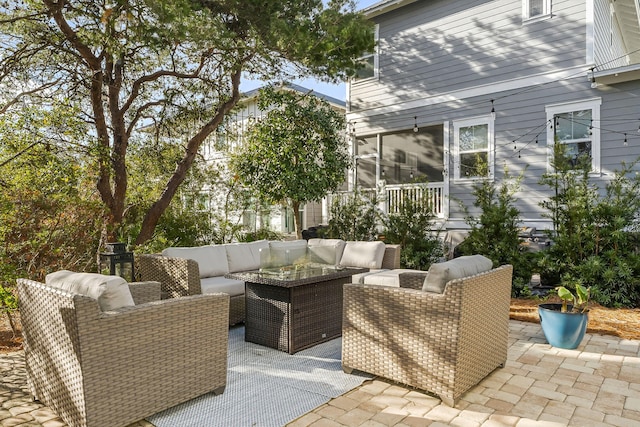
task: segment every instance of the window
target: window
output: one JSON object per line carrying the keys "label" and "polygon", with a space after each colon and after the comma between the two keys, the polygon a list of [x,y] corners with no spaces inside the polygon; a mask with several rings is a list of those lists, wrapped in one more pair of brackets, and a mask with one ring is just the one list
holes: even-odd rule
{"label": "window", "polygon": [[454,179],[458,180],[484,178],[493,178],[493,122],[491,118],[487,117],[478,118],[458,121],[454,121]]}
{"label": "window", "polygon": [[563,145],[565,155],[574,166],[582,159],[590,160],[592,172],[600,172],[600,149],[599,124],[601,99],[556,105],[546,107],[547,118],[549,125],[547,129],[548,165],[550,169],[554,153],[553,147],[555,142]]}
{"label": "window", "polygon": [[523,21],[532,20],[539,20],[549,18],[551,15],[551,0],[523,0]]}
{"label": "window", "polygon": [[358,62],[361,66],[356,72],[354,79],[356,81],[364,80],[365,79],[374,78],[378,76],[378,47],[379,29],[379,25],[376,25],[374,31],[374,40],[375,44],[372,52],[368,52],[359,58],[358,57]]}

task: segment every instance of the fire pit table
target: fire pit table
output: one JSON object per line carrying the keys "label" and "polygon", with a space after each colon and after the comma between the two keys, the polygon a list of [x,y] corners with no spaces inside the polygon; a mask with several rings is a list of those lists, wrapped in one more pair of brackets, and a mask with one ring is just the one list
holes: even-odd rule
{"label": "fire pit table", "polygon": [[339,268],[332,266],[314,265],[310,266],[291,266],[270,268],[247,272],[229,274],[224,277],[245,281],[246,314],[245,319],[245,341],[271,347],[291,354],[318,344],[341,336],[342,328],[343,284],[350,283],[352,275],[369,271],[362,268]]}

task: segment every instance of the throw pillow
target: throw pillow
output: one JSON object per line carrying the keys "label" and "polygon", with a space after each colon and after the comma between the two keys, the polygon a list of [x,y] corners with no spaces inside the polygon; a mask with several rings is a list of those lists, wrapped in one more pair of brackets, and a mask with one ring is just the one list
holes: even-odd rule
{"label": "throw pillow", "polygon": [[117,276],[112,276],[93,273],[79,273],[66,270],[62,270],[46,275],[45,282],[47,285],[73,293],[87,296],[96,299],[102,311],[108,311],[117,309],[123,307],[135,305],[128,284],[124,278]]}
{"label": "throw pillow", "polygon": [[445,288],[446,283],[452,280],[471,276],[483,272],[491,270],[493,265],[491,260],[481,255],[472,255],[468,256],[463,256],[441,263],[436,263],[432,264],[428,271],[427,275],[423,284],[423,291],[439,293],[443,293]]}

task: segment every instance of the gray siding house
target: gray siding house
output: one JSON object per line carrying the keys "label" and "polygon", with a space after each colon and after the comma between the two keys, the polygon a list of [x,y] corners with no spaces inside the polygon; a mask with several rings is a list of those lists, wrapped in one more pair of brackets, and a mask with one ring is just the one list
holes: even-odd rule
{"label": "gray siding house", "polygon": [[636,0],[392,0],[376,3],[363,11],[376,25],[377,48],[361,58],[366,67],[347,86],[347,116],[357,161],[351,185],[385,191],[390,201],[399,189],[412,187],[415,180],[428,181],[436,212],[448,230],[466,228],[461,202],[473,211],[473,183],[485,179],[501,180],[506,166],[512,176],[524,172],[525,178],[517,195],[523,225],[544,229],[552,228],[549,220],[544,217],[539,202],[550,196],[550,190],[538,184],[541,175],[549,169],[554,139],[566,145],[569,153],[588,153],[592,162],[592,174],[597,182],[605,182],[622,163],[640,157],[640,2]]}

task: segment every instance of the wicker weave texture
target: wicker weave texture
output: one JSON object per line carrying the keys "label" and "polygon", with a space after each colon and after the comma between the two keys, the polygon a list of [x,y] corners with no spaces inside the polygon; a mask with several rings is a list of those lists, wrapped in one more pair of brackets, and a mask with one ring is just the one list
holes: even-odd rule
{"label": "wicker weave texture", "polygon": [[460,396],[505,362],[507,357],[509,309],[513,267],[505,265],[488,272],[449,282],[443,294],[434,294],[415,289],[355,284],[344,285],[343,336],[342,364],[345,371],[358,370],[386,378],[436,394],[448,405],[453,406]]}
{"label": "wicker weave texture", "polygon": [[342,292],[343,284],[350,281],[351,275],[334,274],[335,278],[312,283],[301,281],[298,285],[285,287],[260,283],[246,282],[247,317],[245,323],[245,340],[293,354],[301,350],[338,337],[342,334],[342,309],[343,301]]}
{"label": "wicker weave texture", "polygon": [[18,286],[24,342],[28,386],[34,396],[55,411],[71,426],[101,427],[124,426],[208,392],[222,393],[226,384],[228,341],[228,317],[229,297],[225,294],[202,295],[149,303],[102,313],[95,299],[55,289],[34,281],[19,279]]}
{"label": "wicker weave texture", "polygon": [[381,268],[386,269],[396,269],[400,268],[400,263],[401,245],[395,244],[385,244],[385,251],[383,259]]}

